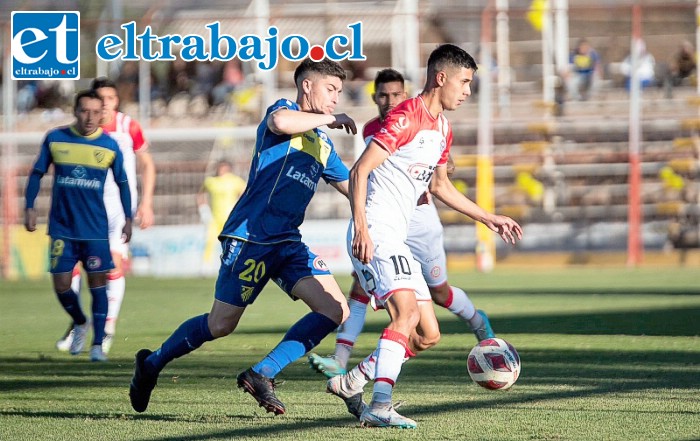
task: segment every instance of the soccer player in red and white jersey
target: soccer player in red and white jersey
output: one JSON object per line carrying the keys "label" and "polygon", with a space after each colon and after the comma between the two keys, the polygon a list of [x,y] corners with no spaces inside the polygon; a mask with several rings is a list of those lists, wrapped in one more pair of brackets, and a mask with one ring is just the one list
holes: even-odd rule
{"label": "soccer player in red and white jersey", "polygon": [[[125,170],[128,178],[134,210],[133,214],[141,229],[146,229],[154,224],[153,202],[156,174],[153,158],[148,150],[148,144],[143,134],[140,123],[118,110],[119,100],[115,83],[107,78],[101,77],[93,80],[91,89],[96,91],[103,101],[103,119],[100,127],[117,142],[123,155]],[[107,276],[108,312],[102,351],[107,354],[111,348],[117,320],[125,292],[125,280],[123,270],[123,263],[128,257],[128,245],[121,240],[121,230],[125,221],[124,214],[121,209],[118,189],[110,172],[105,183],[104,201],[109,221],[110,248],[115,267]],[[73,333],[69,331],[57,344],[58,350],[67,350],[71,343]],[[76,267],[73,274],[72,289],[79,294],[81,283],[80,268]],[[137,164],[141,177],[142,199],[138,201],[137,182]]]}
{"label": "soccer player in red and white jersey", "polygon": [[[419,263],[433,301],[449,310],[469,325],[479,341],[495,336],[485,313],[476,309],[466,293],[459,288],[450,286],[447,279],[446,257],[443,244],[443,228],[435,206],[426,191],[425,203],[418,205],[413,214],[409,228],[407,242],[413,256]],[[371,300],[361,287],[354,272],[349,302],[350,317],[338,330],[335,353],[329,357],[322,357],[313,353],[309,355],[309,361],[314,369],[330,378],[344,373],[355,342],[363,327],[366,313],[366,306]],[[379,132],[388,113],[406,98],[404,77],[395,69],[385,69],[378,72],[374,81],[375,91],[372,97],[378,109],[379,116],[372,119],[364,126],[363,136],[367,145],[375,134]],[[425,330],[424,335],[417,341],[412,341],[418,336],[413,334],[409,340],[410,349],[415,352],[426,349],[436,344],[439,339],[439,329]],[[350,412],[359,418],[362,408],[361,396],[344,397]],[[367,372],[367,380],[373,379],[374,373],[370,367],[357,366]],[[453,168],[451,161],[448,165],[448,174],[452,174]]]}
{"label": "soccer player in red and white jersey", "polygon": [[[522,237],[522,227],[511,218],[487,212],[459,192],[448,178],[447,165],[452,139],[451,126],[442,112],[455,109],[471,95],[470,84],[477,66],[473,58],[458,46],[445,44],[434,50],[428,59],[426,86],[418,97],[406,100],[389,113],[381,128],[351,170],[350,185],[352,220],[348,233],[348,251],[363,288],[374,297],[375,301],[386,308],[390,316],[390,322],[381,335],[377,349],[368,358],[376,358],[375,378],[372,400],[359,417],[364,426],[416,428],[416,422],[399,414],[392,406],[392,393],[405,357],[414,356],[409,347],[409,337],[426,323],[437,324],[427,285],[406,243],[409,225],[419,199],[428,188],[432,194],[448,206],[486,225],[509,244]],[[341,380],[346,391],[354,390],[353,378],[348,374],[329,379],[329,386]]]}

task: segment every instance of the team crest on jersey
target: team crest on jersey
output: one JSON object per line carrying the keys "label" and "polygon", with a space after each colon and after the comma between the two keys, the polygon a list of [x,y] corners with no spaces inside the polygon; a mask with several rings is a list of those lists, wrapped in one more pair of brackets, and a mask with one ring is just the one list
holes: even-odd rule
{"label": "team crest on jersey", "polygon": [[434,278],[436,278],[440,276],[441,272],[441,270],[439,266],[434,266],[430,271],[431,276]]}
{"label": "team crest on jersey", "polygon": [[94,152],[95,159],[96,159],[98,163],[101,163],[105,158],[105,153],[102,151],[99,150]]}
{"label": "team crest on jersey", "polygon": [[316,257],[313,262],[313,266],[316,270],[323,271],[328,271],[328,268],[324,261],[319,257]]}
{"label": "team crest on jersey", "polygon": [[416,163],[409,166],[408,171],[411,178],[417,180],[425,182],[429,182],[434,172],[434,167],[424,164],[420,163]]}
{"label": "team crest on jersey", "polygon": [[78,165],[80,166],[76,166],[71,172],[71,175],[75,178],[80,179],[85,178],[87,174],[87,169],[86,171],[85,167]]}
{"label": "team crest on jersey", "polygon": [[92,270],[99,268],[101,265],[101,260],[99,257],[95,256],[89,256],[86,263],[87,269]]}

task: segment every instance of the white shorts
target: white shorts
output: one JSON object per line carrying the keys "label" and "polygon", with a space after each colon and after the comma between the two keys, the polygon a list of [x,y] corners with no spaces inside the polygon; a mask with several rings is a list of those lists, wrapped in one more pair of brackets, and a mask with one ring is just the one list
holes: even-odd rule
{"label": "white shorts", "polygon": [[437,287],[447,282],[446,254],[444,250],[443,229],[435,204],[425,204],[417,207],[413,215],[409,226],[408,237],[406,242],[413,256],[421,266],[423,277],[429,287]]}
{"label": "white shorts", "polygon": [[352,255],[352,240],[354,232],[353,222],[351,220],[347,236],[347,247],[352,263],[361,285],[365,292],[370,294],[375,304],[382,306],[395,291],[407,289],[415,291],[417,301],[431,301],[430,291],[422,275],[420,264],[414,258],[409,248],[390,226],[384,225],[369,225],[370,236],[374,244],[374,251],[372,260],[366,265],[362,263]]}
{"label": "white shorts", "polygon": [[113,253],[120,253],[123,259],[128,259],[128,255],[129,251],[128,244],[123,242],[122,235],[122,231],[125,224],[125,218],[122,205],[120,200],[113,201],[105,199],[105,207],[107,212],[108,222],[108,228],[110,251]]}

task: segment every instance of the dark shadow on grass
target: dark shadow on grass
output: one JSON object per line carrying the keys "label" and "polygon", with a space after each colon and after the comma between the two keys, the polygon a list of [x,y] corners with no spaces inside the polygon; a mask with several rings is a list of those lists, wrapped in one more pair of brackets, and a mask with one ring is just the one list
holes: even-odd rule
{"label": "dark shadow on grass", "polygon": [[[508,334],[514,333],[591,335],[641,335],[664,336],[700,336],[700,308],[694,308],[655,308],[632,310],[617,312],[597,312],[564,314],[518,315],[499,315],[491,317],[491,322],[496,333]],[[244,335],[277,334],[281,339],[289,327],[273,326],[263,329],[242,327],[226,338],[233,339]],[[463,322],[451,317],[439,320],[442,334],[464,334],[468,332]],[[363,333],[371,333],[379,336],[386,326],[385,322],[369,322],[364,326]]]}
{"label": "dark shadow on grass", "polygon": [[[700,336],[700,308],[671,308],[655,309],[632,310],[621,312],[602,312],[536,315],[497,316],[491,317],[491,323],[497,334],[523,333],[528,334],[563,334],[586,335],[642,335],[665,336]],[[442,334],[462,334],[466,332],[464,322],[450,318],[439,321]],[[379,335],[385,327],[384,324],[368,323],[362,331]]]}
{"label": "dark shadow on grass", "polygon": [[[555,386],[567,383],[571,388],[524,394],[512,391],[498,392],[484,392],[486,398],[474,401],[471,393],[469,399],[448,401],[430,405],[409,403],[404,409],[404,414],[417,420],[420,426],[422,417],[429,417],[458,409],[502,408],[537,402],[604,395],[609,393],[620,394],[656,388],[674,388],[693,390],[700,387],[700,379],[693,368],[700,360],[688,360],[688,353],[680,351],[619,351],[554,350],[525,352],[521,355],[526,362],[525,373],[519,381],[523,384],[537,384]],[[210,432],[206,434],[147,438],[151,441],[193,441],[227,439],[234,439],[238,437],[275,437],[287,432],[318,429],[347,424],[349,429],[357,426],[357,421],[348,416],[344,418],[321,418],[313,421],[275,422],[265,427],[248,427]],[[430,382],[435,383],[449,384],[455,387],[478,387],[467,383],[463,354],[454,350],[432,351],[424,356],[424,363],[408,363],[402,372],[401,383],[412,388],[420,388],[425,381],[426,369],[440,365],[440,375],[434,375],[431,371]],[[291,382],[299,381],[309,382],[309,371],[297,364],[285,371],[284,378]],[[646,413],[677,413],[694,417],[700,413],[691,411],[651,411]],[[620,365],[642,366],[637,370],[621,369]],[[528,376],[527,372],[537,372],[537,377]],[[687,369],[677,369],[685,362]],[[284,396],[284,389],[280,389],[280,396]],[[321,385],[323,381],[319,376],[318,381]],[[618,409],[608,411],[618,413]]]}
{"label": "dark shadow on grass", "polygon": [[[455,399],[434,404],[409,403],[402,412],[421,423],[421,419],[458,409],[485,409],[571,398],[579,399],[610,394],[619,394],[656,389],[677,389],[691,392],[700,388],[700,376],[696,375],[700,357],[689,351],[628,351],[618,348],[607,350],[544,350],[520,351],[524,370],[518,385],[553,386],[524,394],[516,389],[504,392],[485,392],[469,382],[465,370],[465,353],[459,349],[437,347],[405,364],[397,392],[400,398],[401,390],[413,391],[431,387],[425,381],[441,387],[472,388],[479,392],[466,393],[464,399]],[[190,441],[232,439],[243,437],[273,437],[288,433],[332,427],[342,427],[351,430],[359,425],[351,416],[310,419],[295,414],[294,406],[289,406],[289,414],[283,417],[257,417],[254,424],[200,434],[184,433],[140,439],[154,441]],[[64,419],[143,420],[155,422],[230,423],[240,426],[250,420],[251,416],[238,414],[209,416],[108,412],[99,413],[11,409],[0,411],[0,415],[34,418]],[[242,359],[233,365],[229,356],[211,355],[204,359],[184,359],[176,368],[192,378],[202,377],[209,388],[219,385],[231,387],[232,379],[222,379],[221,372],[237,372],[247,367]],[[289,382],[278,390],[283,401],[292,395],[294,390],[316,388],[322,393],[324,380],[299,362],[288,367],[279,378]],[[131,365],[108,369],[103,372],[77,365],[81,372],[90,372],[92,377],[81,379],[93,387],[116,387],[124,389],[124,402],[118,402],[119,406],[127,405],[126,390],[131,373]],[[29,378],[39,378],[51,371],[52,361],[35,360],[2,358],[0,365]],[[152,403],[173,403],[173,396],[184,396],[168,393],[178,386],[161,383],[153,396]],[[4,381],[2,391],[14,390],[13,382],[27,387],[30,380]],[[123,380],[103,382],[100,373],[118,374]],[[698,411],[667,411],[695,417]],[[37,388],[54,387],[50,382],[38,381]],[[241,393],[233,396],[233,400],[252,401]],[[167,367],[161,378],[166,379],[172,369]],[[57,376],[56,382],[73,383]],[[344,409],[343,404],[337,399],[337,409]],[[257,409],[251,401],[251,409]],[[605,412],[619,412],[615,409]]]}
{"label": "dark shadow on grass", "polygon": [[496,289],[482,288],[470,290],[466,288],[469,293],[488,295],[636,295],[650,296],[668,295],[672,296],[679,295],[700,295],[700,287],[664,287],[642,288],[617,287],[607,288],[580,288],[520,288],[506,289],[500,288]]}

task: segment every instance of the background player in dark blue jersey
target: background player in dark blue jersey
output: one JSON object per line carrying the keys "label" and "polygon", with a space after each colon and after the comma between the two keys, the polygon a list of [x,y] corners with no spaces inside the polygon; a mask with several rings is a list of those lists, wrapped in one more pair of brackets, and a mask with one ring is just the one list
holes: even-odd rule
{"label": "background player in dark blue jersey", "polygon": [[294,300],[301,299],[312,311],[291,327],[282,340],[262,361],[238,375],[237,384],[256,399],[267,411],[281,414],[285,412],[284,404],[275,396],[273,378],[284,368],[310,350],[347,318],[349,312],[344,295],[323,261],[302,242],[299,227],[304,218],[306,208],[321,177],[347,197],[348,170],[339,158],[330,139],[319,127],[340,128],[355,135],[355,122],[345,114],[333,114],[341,93],[345,73],[338,63],[328,60],[316,62],[307,59],[298,66],[294,74],[297,91],[296,103],[282,98],[270,106],[258,128],[254,153],[245,192],[232,211],[220,235],[222,246],[222,261],[216,285],[215,298],[211,312],[187,320],[154,352],[144,348],[136,354],[135,370],[130,387],[131,405],[138,412],[145,411],[160,372],[169,362],[198,348],[205,342],[228,335],[234,331],[246,307],[252,304],[267,282],[272,279]]}
{"label": "background player in dark blue jersey", "polygon": [[94,333],[90,357],[94,361],[107,361],[102,349],[107,311],[106,272],[114,267],[109,248],[107,215],[103,200],[104,183],[109,169],[112,170],[120,191],[121,202],[126,216],[126,223],[123,229],[124,240],[129,242],[131,235],[131,197],[119,145],[98,126],[102,115],[102,99],[93,91],[83,91],[76,96],[74,110],[76,121],[74,125],[53,129],[47,133],[27,184],[26,195],[25,228],[29,231],[36,231],[37,213],[33,205],[40,189],[40,182],[50,165],[54,164],[54,176],[48,230],[50,238],[50,271],[53,275],[54,288],[60,302],[74,322],[74,338],[70,348],[71,354],[76,355],[82,351],[90,325],[80,306],[77,294],[71,288],[72,268],[80,261],[88,274],[88,281],[92,297],[92,317]]}

